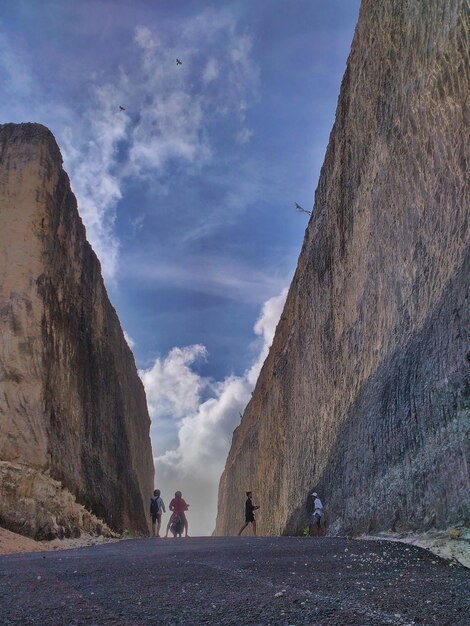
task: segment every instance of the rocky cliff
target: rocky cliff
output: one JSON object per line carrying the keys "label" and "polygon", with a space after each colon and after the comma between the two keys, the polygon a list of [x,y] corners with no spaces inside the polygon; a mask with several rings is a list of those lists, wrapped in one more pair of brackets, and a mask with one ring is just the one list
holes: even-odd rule
{"label": "rocky cliff", "polygon": [[465,0],[426,2],[418,0],[363,1],[341,89],[335,120],[315,196],[314,207],[284,311],[251,400],[235,433],[220,485],[216,534],[236,533],[242,521],[244,490],[251,489],[259,508],[259,531],[264,534],[297,533],[309,523],[309,493],[314,487],[324,500],[329,533],[437,527],[470,522],[469,433],[470,429],[469,170],[470,161],[469,6]]}
{"label": "rocky cliff", "polygon": [[[101,276],[100,265],[88,242],[55,139],[45,127],[36,124],[0,125],[0,462],[0,524],[37,537],[80,532],[76,521],[83,518],[82,506],[116,530],[131,529],[143,532],[148,530],[147,501],[153,488],[153,465],[149,432],[150,423],[143,386],[138,377],[133,356],[125,340],[115,311],[109,301]],[[49,508],[44,495],[59,485],[77,499],[76,516],[70,514],[72,496],[64,498],[68,505]]]}

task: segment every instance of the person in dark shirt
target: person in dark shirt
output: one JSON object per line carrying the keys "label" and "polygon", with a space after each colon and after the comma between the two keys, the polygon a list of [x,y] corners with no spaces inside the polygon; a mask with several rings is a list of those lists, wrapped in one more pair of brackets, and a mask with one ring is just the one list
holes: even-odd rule
{"label": "person in dark shirt", "polygon": [[246,527],[251,523],[253,527],[253,533],[256,537],[256,522],[254,514],[254,510],[259,509],[259,506],[253,505],[252,500],[252,492],[246,492],[247,499],[245,505],[245,524],[241,528],[238,534],[239,537]]}
{"label": "person in dark shirt", "polygon": [[151,499],[150,504],[150,513],[152,520],[152,536],[160,537],[159,533],[161,525],[161,521],[162,511],[166,512],[164,503],[161,497],[161,493],[158,489],[154,491],[154,495]]}

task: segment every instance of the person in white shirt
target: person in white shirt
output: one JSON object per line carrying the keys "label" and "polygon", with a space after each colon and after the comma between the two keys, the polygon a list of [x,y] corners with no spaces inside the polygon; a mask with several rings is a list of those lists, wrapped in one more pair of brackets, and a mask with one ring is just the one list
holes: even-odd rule
{"label": "person in white shirt", "polygon": [[319,537],[322,533],[322,526],[323,504],[318,496],[317,492],[312,492],[311,496],[314,498],[314,504],[312,516],[311,532],[312,536]]}

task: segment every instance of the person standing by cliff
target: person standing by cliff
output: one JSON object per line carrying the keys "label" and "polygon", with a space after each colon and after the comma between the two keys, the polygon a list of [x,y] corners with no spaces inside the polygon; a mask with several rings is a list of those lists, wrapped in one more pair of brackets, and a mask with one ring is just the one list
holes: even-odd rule
{"label": "person standing by cliff", "polygon": [[188,537],[188,522],[185,515],[185,511],[188,510],[189,506],[182,497],[181,491],[175,492],[175,497],[171,501],[169,505],[169,510],[171,510],[173,514],[171,516],[167,526],[165,537],[168,537],[168,532],[174,517],[175,516],[179,516],[183,523],[185,531],[185,537]]}
{"label": "person standing by cliff", "polygon": [[252,491],[246,492],[247,499],[245,505],[245,524],[241,528],[238,534],[239,537],[246,527],[251,523],[253,527],[253,533],[256,537],[256,522],[254,514],[254,510],[260,509],[258,505],[253,505],[252,500]]}
{"label": "person standing by cliff", "polygon": [[311,496],[314,498],[314,501],[312,517],[311,532],[312,536],[319,537],[322,533],[322,528],[323,504],[318,496],[317,492],[312,492]]}
{"label": "person standing by cliff", "polygon": [[161,497],[161,490],[156,489],[153,496],[150,501],[150,513],[152,520],[152,536],[160,537],[159,532],[160,532],[162,511],[166,512],[164,503]]}

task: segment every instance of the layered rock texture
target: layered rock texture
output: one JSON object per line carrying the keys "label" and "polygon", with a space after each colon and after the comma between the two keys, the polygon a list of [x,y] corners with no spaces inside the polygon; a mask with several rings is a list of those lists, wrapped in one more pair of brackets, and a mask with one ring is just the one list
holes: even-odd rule
{"label": "layered rock texture", "polygon": [[470,423],[470,300],[469,167],[470,163],[469,6],[465,0],[426,2],[416,0],[363,1],[341,90],[335,120],[315,196],[315,204],[285,308],[253,396],[236,431],[220,485],[216,534],[233,534],[241,525],[245,489],[252,489],[255,503],[260,505],[257,524],[262,534],[299,533],[308,523],[313,487],[323,497],[329,533],[441,527],[470,521],[469,435]]}
{"label": "layered rock texture", "polygon": [[[100,265],[88,242],[55,139],[45,127],[36,124],[0,125],[0,524],[12,530],[37,537],[79,533],[85,508],[117,531],[129,529],[147,533],[147,502],[153,488],[153,465],[149,432],[150,423],[143,386],[138,377],[133,356],[125,340],[115,311],[109,301],[101,276]],[[69,492],[62,506],[49,506],[51,492],[60,488]],[[86,531],[95,522],[87,518]]]}

